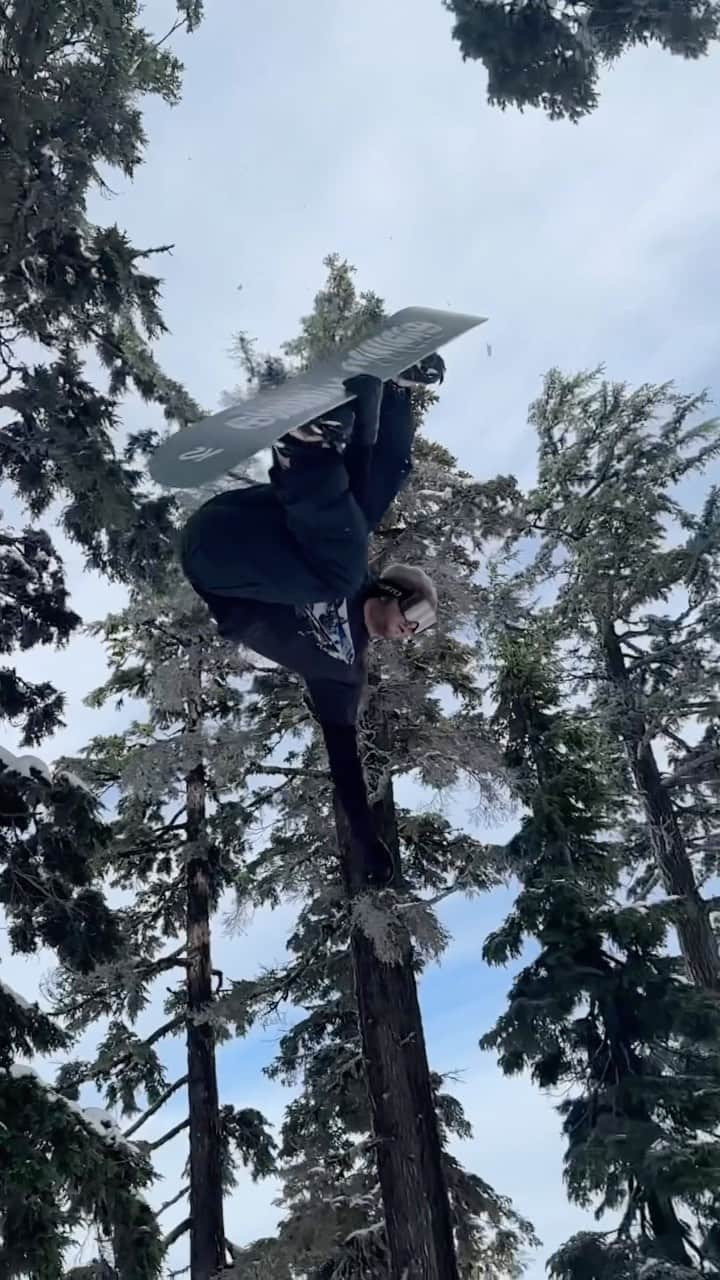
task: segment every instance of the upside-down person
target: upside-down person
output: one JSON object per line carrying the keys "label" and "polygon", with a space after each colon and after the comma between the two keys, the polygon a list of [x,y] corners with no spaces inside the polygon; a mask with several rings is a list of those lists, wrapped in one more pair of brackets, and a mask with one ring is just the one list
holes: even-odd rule
{"label": "upside-down person", "polygon": [[356,723],[366,679],[367,651],[370,641],[403,641],[434,625],[438,594],[429,576],[419,567],[395,564],[376,577],[368,568],[368,541],[411,470],[412,428],[411,387],[442,382],[445,369],[442,359],[433,354],[387,384],[369,375],[356,375],[344,384],[354,399],[333,412],[283,436],[274,448],[270,482],[222,492],[194,512],[182,531],[181,558],[185,575],[212,612],[222,635],[302,675],[325,740],[334,785],[353,834],[363,850],[366,882],[375,886],[389,884],[394,874],[391,854],[375,830],[359,754]]}

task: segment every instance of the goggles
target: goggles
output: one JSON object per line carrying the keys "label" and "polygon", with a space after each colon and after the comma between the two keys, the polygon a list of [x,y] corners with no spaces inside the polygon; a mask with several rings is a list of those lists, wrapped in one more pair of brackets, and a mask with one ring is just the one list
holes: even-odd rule
{"label": "goggles", "polygon": [[418,635],[433,626],[436,621],[436,611],[426,597],[418,593],[408,594],[391,583],[384,581],[382,583],[383,595],[395,599],[406,622],[413,627],[413,635]]}

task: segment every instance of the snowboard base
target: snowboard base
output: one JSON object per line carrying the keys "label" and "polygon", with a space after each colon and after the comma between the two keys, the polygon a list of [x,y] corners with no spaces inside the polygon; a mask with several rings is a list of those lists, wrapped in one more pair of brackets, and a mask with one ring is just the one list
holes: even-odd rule
{"label": "snowboard base", "polygon": [[152,478],[165,487],[192,489],[216,480],[261,450],[272,446],[282,435],[350,401],[342,381],[355,374],[370,374],[386,381],[485,320],[479,316],[411,306],[383,319],[374,333],[276,387],[264,389],[236,405],[212,415],[170,436],[154,453],[148,465]]}

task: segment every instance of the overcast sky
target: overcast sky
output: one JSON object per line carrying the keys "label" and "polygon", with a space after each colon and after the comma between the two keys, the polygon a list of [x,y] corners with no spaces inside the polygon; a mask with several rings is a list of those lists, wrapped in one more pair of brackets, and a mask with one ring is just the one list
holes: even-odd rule
{"label": "overcast sky", "polygon": [[[359,284],[381,293],[390,309],[415,304],[481,312],[490,322],[447,349],[449,376],[427,429],[480,478],[507,471],[530,480],[535,460],[525,412],[551,364],[570,371],[604,362],[610,376],[634,382],[675,379],[683,390],[718,387],[717,301],[719,286],[720,161],[713,134],[720,107],[719,57],[693,65],[653,50],[632,53],[605,79],[600,109],[581,125],[551,124],[537,113],[501,112],[486,105],[484,75],[478,64],[462,64],[441,0],[207,0],[207,18],[196,35],[175,42],[187,65],[181,105],[147,104],[148,156],[132,185],[113,175],[114,201],[95,199],[90,212],[99,221],[118,220],[139,247],[173,241],[174,254],[159,262],[169,334],[159,345],[162,362],[210,410],[237,377],[227,354],[234,330],[247,329],[269,350],[291,335],[323,278],[322,257],[335,249],[357,265]],[[455,938],[444,964],[424,978],[422,997],[433,1067],[462,1072],[458,1090],[476,1130],[459,1154],[532,1220],[545,1243],[528,1274],[541,1277],[543,1257],[589,1218],[568,1207],[562,1190],[559,1124],[551,1106],[526,1081],[506,1082],[476,1043],[503,1005],[510,974],[486,969],[479,958],[483,937],[500,919],[508,897],[498,894],[482,903],[451,903],[444,912]],[[80,637],[62,655],[42,654],[42,674],[70,693],[71,717],[45,754],[77,749],[93,733],[116,726],[111,709],[95,714],[79,707],[81,696],[103,677],[102,653],[94,642]],[[244,1044],[221,1051],[221,1088],[224,1101],[259,1107],[279,1122],[285,1095],[260,1074],[280,1034],[280,1028],[256,1031]],[[259,964],[281,958],[291,913],[284,909],[255,922],[244,938],[219,937],[215,960],[228,976],[249,976]],[[227,1232],[240,1242],[272,1230],[274,1186],[246,1184],[232,1201]],[[88,620],[119,604],[121,595],[82,573],[81,558],[67,549],[75,606]],[[47,960],[4,963],[2,977],[32,997]],[[158,1201],[171,1195],[185,1155],[183,1137],[164,1150]],[[161,35],[172,23],[172,4],[154,0],[146,6],[146,23]],[[132,404],[127,426],[144,427],[154,416]],[[38,674],[38,657],[22,659],[20,669]],[[180,1042],[167,1059],[181,1073]],[[174,1121],[168,1111],[154,1130],[158,1134]]]}

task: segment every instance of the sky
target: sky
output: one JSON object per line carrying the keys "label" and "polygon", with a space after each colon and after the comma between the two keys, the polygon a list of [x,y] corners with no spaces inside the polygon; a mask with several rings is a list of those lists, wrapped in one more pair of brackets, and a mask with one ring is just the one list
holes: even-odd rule
{"label": "sky", "polygon": [[[118,221],[138,247],[173,242],[173,252],[157,262],[169,332],[157,345],[162,364],[210,411],[238,378],[229,355],[232,333],[244,328],[268,351],[293,334],[323,279],[322,257],[335,250],[356,264],[359,286],[377,290],[391,310],[412,304],[483,313],[489,322],[447,349],[448,377],[426,429],[480,479],[512,471],[523,483],[533,479],[534,447],[525,414],[549,366],[574,371],[604,363],[610,377],[634,383],[674,379],[682,390],[719,389],[716,303],[719,292],[720,153],[711,138],[720,103],[720,55],[689,64],[656,50],[634,51],[604,78],[600,108],[581,124],[551,123],[537,112],[498,111],[485,103],[485,76],[478,63],[463,64],[440,0],[243,0],[243,4],[207,0],[207,17],[195,35],[173,40],[187,67],[181,104],[146,103],[147,161],[131,183],[114,173],[112,199],[94,197],[89,213],[99,222]],[[454,937],[447,956],[423,978],[421,996],[432,1066],[460,1073],[456,1088],[476,1132],[457,1154],[532,1220],[544,1244],[527,1269],[530,1280],[542,1277],[544,1258],[592,1217],[567,1205],[561,1183],[562,1147],[554,1104],[524,1080],[505,1080],[477,1042],[502,1008],[511,974],[483,966],[482,939],[501,919],[510,899],[505,892],[470,902],[452,899],[441,912]],[[68,693],[68,726],[43,748],[46,759],[80,748],[89,735],[119,726],[112,707],[94,713],[81,700],[104,676],[103,652],[95,640],[78,636],[65,651],[21,656],[19,671],[52,680]],[[261,1075],[283,1029],[264,1027],[219,1055],[222,1100],[258,1107],[278,1124],[288,1095]],[[281,957],[293,911],[290,905],[256,919],[242,935],[218,934],[214,961],[231,977],[247,976]],[[244,1180],[228,1207],[228,1234],[239,1243],[273,1230],[277,1186]],[[89,621],[122,603],[122,593],[85,572],[76,550],[65,548],[74,607]],[[32,999],[51,959],[5,957],[0,976]],[[157,1203],[172,1195],[186,1154],[182,1137],[163,1150]],[[150,0],[145,24],[161,36],[174,20],[171,0]],[[124,424],[135,431],[158,418],[133,400]],[[179,1104],[148,1127],[148,1138],[170,1128],[179,1115]],[[182,1043],[168,1052],[168,1069],[182,1071]],[[472,821],[461,796],[450,813],[455,822]]]}

